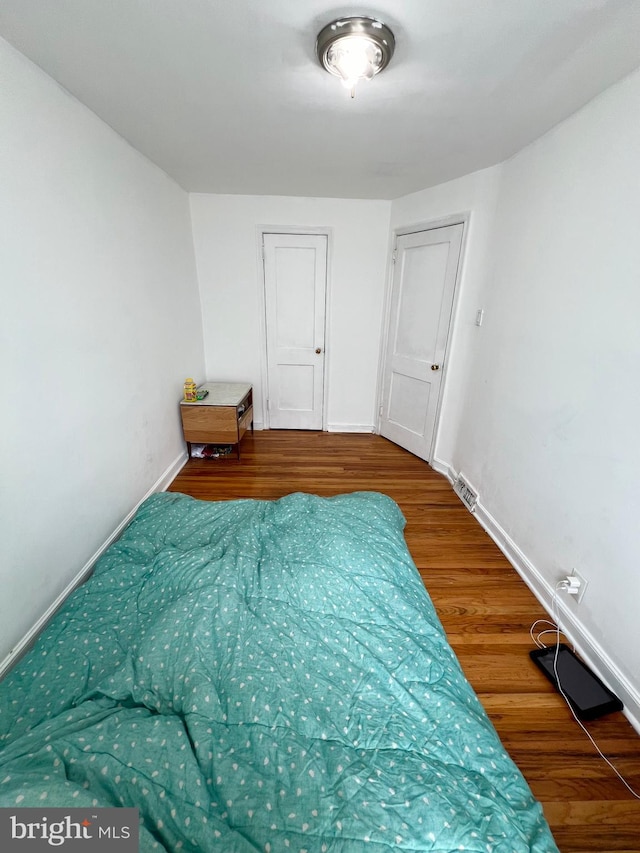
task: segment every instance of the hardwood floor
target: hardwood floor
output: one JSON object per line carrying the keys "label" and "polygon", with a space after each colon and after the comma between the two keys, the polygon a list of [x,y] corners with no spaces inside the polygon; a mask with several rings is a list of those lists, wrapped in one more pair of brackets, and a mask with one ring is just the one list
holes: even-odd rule
{"label": "hardwood floor", "polygon": [[[170,488],[208,501],[242,498],[274,499],[298,490],[325,496],[357,490],[382,491],[397,501],[407,520],[405,535],[409,548],[463,668],[513,758],[525,776],[533,792],[542,803],[561,853],[640,853],[640,801],[635,800],[600,757],[574,721],[561,698],[527,657],[532,645],[529,634],[531,622],[546,615],[517,573],[453,492],[447,480],[411,454],[377,436],[280,431],[265,431],[244,437],[240,459],[190,460]],[[640,738],[620,712],[586,725],[596,741],[636,790],[640,792]]]}

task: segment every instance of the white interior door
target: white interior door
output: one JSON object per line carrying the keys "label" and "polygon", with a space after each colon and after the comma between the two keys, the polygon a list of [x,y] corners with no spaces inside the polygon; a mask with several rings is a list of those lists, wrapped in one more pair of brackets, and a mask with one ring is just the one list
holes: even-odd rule
{"label": "white interior door", "polygon": [[464,226],[460,224],[400,236],[397,241],[384,369],[380,427],[381,434],[425,460],[430,461],[444,367],[444,361]]}
{"label": "white interior door", "polygon": [[323,426],[324,368],[325,358],[325,310],[328,240],[326,235],[310,234],[264,233],[263,243],[267,353],[268,409],[270,428],[322,430]]}

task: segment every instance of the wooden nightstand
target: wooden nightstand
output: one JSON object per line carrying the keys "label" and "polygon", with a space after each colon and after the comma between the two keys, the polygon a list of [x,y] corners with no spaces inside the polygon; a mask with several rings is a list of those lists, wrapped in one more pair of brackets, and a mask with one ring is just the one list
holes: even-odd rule
{"label": "wooden nightstand", "polygon": [[249,427],[253,430],[252,386],[248,384],[212,382],[200,385],[199,390],[208,390],[208,394],[203,400],[196,402],[181,402],[180,407],[183,432],[191,459],[191,443],[230,445],[236,445],[238,460],[240,456],[240,441]]}

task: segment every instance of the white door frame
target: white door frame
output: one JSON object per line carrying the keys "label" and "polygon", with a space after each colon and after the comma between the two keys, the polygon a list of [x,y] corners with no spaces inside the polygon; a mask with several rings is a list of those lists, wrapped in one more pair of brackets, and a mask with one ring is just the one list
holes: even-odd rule
{"label": "white door frame", "polygon": [[256,226],[257,276],[260,335],[260,362],[262,429],[270,429],[270,421],[267,403],[268,395],[267,338],[264,262],[262,250],[264,234],[322,235],[327,237],[326,291],[325,302],[325,337],[322,429],[327,432],[328,416],[329,364],[331,353],[330,325],[329,321],[331,304],[331,269],[332,247],[332,227],[322,226],[258,225]]}
{"label": "white door frame", "polygon": [[398,237],[405,235],[461,224],[463,228],[460,256],[455,281],[452,307],[443,362],[443,373],[437,402],[435,424],[429,453],[428,464],[434,467],[434,451],[437,445],[440,429],[442,403],[447,385],[448,363],[453,354],[453,340],[459,306],[460,282],[464,265],[466,243],[471,215],[468,211],[445,217],[396,228],[391,232],[388,260],[387,280],[383,311],[383,330],[381,343],[376,396],[377,404],[376,433],[380,435],[384,385],[384,375],[388,342],[394,271],[394,258]]}

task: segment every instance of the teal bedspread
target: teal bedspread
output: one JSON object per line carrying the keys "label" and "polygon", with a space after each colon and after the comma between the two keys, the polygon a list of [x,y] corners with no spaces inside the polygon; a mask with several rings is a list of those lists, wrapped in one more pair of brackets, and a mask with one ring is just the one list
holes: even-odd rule
{"label": "teal bedspread", "polygon": [[124,534],[102,557],[90,579],[72,594],[33,648],[0,685],[0,806],[133,806],[141,809],[141,850],[295,853],[381,851],[508,853],[557,851],[541,812],[461,671],[403,540],[404,520],[395,502],[377,493],[357,493],[325,499],[298,493],[276,501],[202,502],[177,494],[157,494],[145,502]]}

